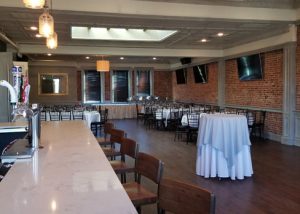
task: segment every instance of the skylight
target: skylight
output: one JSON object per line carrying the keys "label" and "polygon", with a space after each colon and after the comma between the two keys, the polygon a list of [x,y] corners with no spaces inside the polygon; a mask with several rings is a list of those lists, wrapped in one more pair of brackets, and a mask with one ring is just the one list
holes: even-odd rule
{"label": "skylight", "polygon": [[127,41],[141,41],[158,42],[163,40],[176,33],[178,32],[175,30],[166,30],[136,29],[114,28],[110,28],[88,27],[76,27],[72,26],[71,29],[71,35],[72,39],[96,40],[104,40]]}

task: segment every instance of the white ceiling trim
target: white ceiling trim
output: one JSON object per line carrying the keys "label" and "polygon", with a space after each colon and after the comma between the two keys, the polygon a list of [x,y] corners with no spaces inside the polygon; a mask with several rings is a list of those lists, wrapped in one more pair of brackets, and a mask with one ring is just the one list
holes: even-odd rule
{"label": "white ceiling trim", "polygon": [[[100,55],[123,56],[145,56],[168,57],[223,57],[223,50],[211,50],[189,49],[170,49],[148,48],[129,48],[107,47],[99,47],[77,46],[58,46],[59,48],[49,51],[54,54],[77,55]],[[26,54],[45,54],[49,52],[46,46],[42,45],[32,45],[20,44],[19,48],[21,53]]]}
{"label": "white ceiling trim", "polygon": [[[296,21],[298,17],[297,10],[291,9],[281,9],[259,8],[242,7],[220,6],[215,6],[207,5],[174,3],[158,2],[152,2],[129,0],[86,0],[85,1],[79,0],[72,0],[71,5],[69,0],[61,0],[57,1],[53,1],[53,9],[56,10],[77,11],[86,12],[93,12],[108,13],[122,15],[144,15],[163,17],[175,17],[202,18],[225,19],[251,20],[286,21]],[[24,7],[20,0],[0,0],[0,6],[11,7]]]}
{"label": "white ceiling trim", "polygon": [[291,42],[296,42],[297,40],[297,28],[295,25],[291,25],[293,26],[290,26],[289,32],[279,35],[253,42],[227,49],[224,50],[224,57],[228,57],[257,50],[268,48],[285,44]]}

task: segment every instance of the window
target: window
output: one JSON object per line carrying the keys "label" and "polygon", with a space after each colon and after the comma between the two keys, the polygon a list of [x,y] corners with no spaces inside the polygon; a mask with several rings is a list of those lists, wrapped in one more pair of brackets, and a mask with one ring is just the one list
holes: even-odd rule
{"label": "window", "polygon": [[112,98],[113,102],[127,102],[129,95],[129,72],[128,70],[115,70],[113,71],[112,80]]}
{"label": "window", "polygon": [[101,77],[100,72],[98,72],[94,70],[86,70],[85,72],[84,70],[83,81],[83,102],[86,103],[97,103],[101,102]]}
{"label": "window", "polygon": [[151,90],[151,82],[152,84],[151,77],[151,70],[149,69],[137,69],[136,72],[136,95],[139,96],[147,96],[152,95]]}

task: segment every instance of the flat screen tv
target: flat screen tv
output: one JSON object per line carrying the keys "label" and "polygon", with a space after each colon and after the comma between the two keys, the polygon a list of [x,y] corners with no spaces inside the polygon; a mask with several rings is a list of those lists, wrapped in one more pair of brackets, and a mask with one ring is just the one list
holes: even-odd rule
{"label": "flat screen tv", "polygon": [[176,70],[176,76],[177,84],[186,84],[187,82],[187,72],[185,68],[181,69]]}
{"label": "flat screen tv", "polygon": [[198,66],[194,66],[193,69],[195,83],[207,83],[207,66],[205,65],[196,65]]}
{"label": "flat screen tv", "polygon": [[263,78],[263,75],[261,58],[260,54],[253,54],[255,55],[244,56],[237,59],[238,71],[239,79],[243,81],[246,80],[258,80]]}

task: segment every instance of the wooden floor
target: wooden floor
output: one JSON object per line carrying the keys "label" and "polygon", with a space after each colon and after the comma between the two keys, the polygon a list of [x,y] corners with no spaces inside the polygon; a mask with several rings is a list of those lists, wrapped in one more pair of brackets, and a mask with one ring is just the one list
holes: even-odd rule
{"label": "wooden floor", "polygon": [[[266,213],[282,213],[287,214],[300,213],[300,148],[293,146],[286,146],[276,142],[259,140],[260,139],[252,140],[251,150],[254,173],[253,177],[242,180],[237,180],[233,181],[229,179],[206,179],[195,174],[196,150],[195,144],[188,144],[178,141],[174,142],[174,133],[166,131],[147,130],[141,122],[138,123],[134,120],[115,120],[114,123],[117,127],[126,131],[129,138],[136,140],[140,146],[140,151],[151,154],[164,161],[164,173],[163,177],[170,177],[194,184],[212,191],[216,196],[216,214],[237,213],[242,214],[249,213],[253,214]],[[143,214],[156,213],[156,206],[149,205],[143,208]],[[144,183],[150,188],[155,189],[149,182]]]}

